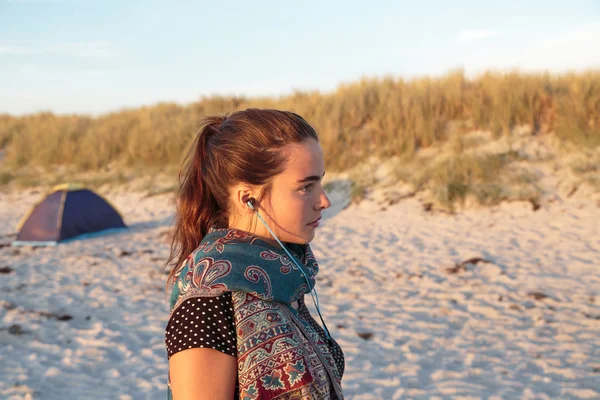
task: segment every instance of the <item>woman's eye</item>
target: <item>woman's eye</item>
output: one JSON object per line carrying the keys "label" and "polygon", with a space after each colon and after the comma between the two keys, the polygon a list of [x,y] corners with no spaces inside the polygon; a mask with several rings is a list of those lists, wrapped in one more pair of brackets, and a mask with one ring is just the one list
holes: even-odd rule
{"label": "woman's eye", "polygon": [[301,188],[301,190],[305,191],[306,192],[310,191],[312,188],[313,184],[311,183]]}

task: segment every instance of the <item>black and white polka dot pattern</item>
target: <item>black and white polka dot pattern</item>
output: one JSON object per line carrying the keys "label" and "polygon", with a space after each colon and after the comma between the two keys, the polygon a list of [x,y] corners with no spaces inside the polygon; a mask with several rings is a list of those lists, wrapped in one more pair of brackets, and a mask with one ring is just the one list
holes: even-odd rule
{"label": "black and white polka dot pattern", "polygon": [[165,339],[167,350],[168,358],[180,351],[193,348],[212,348],[237,358],[236,339],[236,333],[231,292],[227,292],[219,296],[213,297],[202,297],[188,299],[178,306],[172,315],[167,325]]}

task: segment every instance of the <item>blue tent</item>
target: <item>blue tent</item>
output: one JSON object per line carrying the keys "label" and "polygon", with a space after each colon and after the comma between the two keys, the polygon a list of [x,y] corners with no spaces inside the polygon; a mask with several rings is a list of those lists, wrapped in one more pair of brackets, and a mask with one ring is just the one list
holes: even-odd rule
{"label": "blue tent", "polygon": [[16,245],[55,245],[68,239],[79,238],[85,236],[96,235],[100,233],[106,233],[110,230],[127,228],[120,214],[105,199],[88,189],[73,185],[60,185],[53,188],[48,195],[35,205],[18,226],[17,240],[11,244]]}

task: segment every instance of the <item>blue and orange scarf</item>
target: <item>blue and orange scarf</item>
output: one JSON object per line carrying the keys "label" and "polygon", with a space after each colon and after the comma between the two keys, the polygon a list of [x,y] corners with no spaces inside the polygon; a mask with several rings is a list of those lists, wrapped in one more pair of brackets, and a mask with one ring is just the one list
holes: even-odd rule
{"label": "blue and orange scarf", "polygon": [[[343,399],[341,384],[342,371],[338,370],[328,345],[312,324],[299,314],[297,304],[314,286],[319,267],[309,245],[284,243],[290,252],[301,262],[311,284],[310,288],[302,273],[291,261],[283,250],[271,245],[249,233],[234,229],[218,229],[212,228],[198,247],[176,271],[176,279],[170,302],[170,314],[185,300],[196,297],[218,296],[226,292],[232,292],[237,340],[237,354],[239,398],[244,400],[265,399]],[[168,398],[172,397],[169,379]]]}

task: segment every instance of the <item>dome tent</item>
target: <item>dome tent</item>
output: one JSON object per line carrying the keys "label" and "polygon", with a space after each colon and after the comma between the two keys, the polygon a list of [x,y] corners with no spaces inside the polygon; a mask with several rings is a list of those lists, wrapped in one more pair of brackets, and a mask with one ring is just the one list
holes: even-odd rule
{"label": "dome tent", "polygon": [[108,201],[92,191],[79,185],[66,184],[54,187],[43,199],[33,206],[29,214],[24,217],[17,228],[17,238],[12,245],[55,245],[68,239],[80,238],[84,236],[103,234],[110,230],[127,228],[122,217]]}

